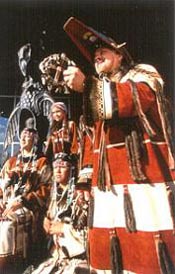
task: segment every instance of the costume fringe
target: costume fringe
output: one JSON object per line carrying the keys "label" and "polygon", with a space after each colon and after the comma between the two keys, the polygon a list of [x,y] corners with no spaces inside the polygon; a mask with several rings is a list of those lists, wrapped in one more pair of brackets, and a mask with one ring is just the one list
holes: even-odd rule
{"label": "costume fringe", "polygon": [[169,156],[169,168],[173,170],[175,169],[175,149],[174,145],[172,129],[170,124],[168,115],[167,110],[168,109],[167,106],[164,94],[162,88],[158,82],[157,83],[157,88],[156,97],[157,101],[158,109],[160,116],[162,126],[165,140],[167,144],[168,148]]}
{"label": "costume fringe", "polygon": [[[100,148],[99,159],[99,165],[97,183],[99,190],[105,191],[106,190],[105,183],[105,171],[104,167],[105,157],[105,147],[104,140],[102,140]],[[102,139],[104,139],[103,136]]]}
{"label": "costume fringe", "polygon": [[[157,92],[155,92],[158,108],[159,113],[161,121],[164,137],[167,144],[169,155],[169,165],[170,169],[175,169],[175,149],[173,141],[173,136],[171,127],[169,121],[167,110],[168,109],[166,103],[165,96],[164,96],[162,88],[158,81],[156,82],[157,86],[156,88]],[[133,94],[133,98],[137,113],[144,127],[150,138],[152,138],[156,135],[155,131],[151,128],[151,126],[142,109],[137,90],[136,84],[132,81],[130,80],[131,85]]]}
{"label": "costume fringe", "polygon": [[170,209],[170,211],[173,223],[173,229],[174,227],[173,231],[174,235],[175,233],[175,196],[169,184],[167,183],[166,182],[166,187],[168,198]]}
{"label": "costume fringe", "polygon": [[110,230],[110,249],[111,267],[111,273],[114,274],[119,274],[123,273],[122,255],[121,250],[119,239],[115,231],[116,230]]}
{"label": "costume fringe", "polygon": [[163,241],[160,236],[161,235],[155,235],[156,250],[157,252],[158,260],[159,264],[162,274],[171,274],[175,273],[175,267],[174,269],[173,264],[169,255],[166,244]]}
{"label": "costume fringe", "polygon": [[128,187],[127,185],[122,186],[124,187],[124,210],[125,216],[126,230],[131,233],[132,232],[136,232],[137,228],[136,230],[136,223],[133,207],[131,196],[129,192]]}
{"label": "costume fringe", "polygon": [[79,161],[79,170],[81,170],[83,165],[83,158],[85,146],[85,142],[84,137],[85,139],[86,130],[85,130],[86,128],[84,119],[83,115],[81,115],[79,121],[78,134],[80,146]]}
{"label": "costume fringe", "polygon": [[100,149],[99,155],[98,170],[97,187],[98,185],[99,190],[104,191],[106,191],[106,186],[108,190],[111,188],[111,181],[109,167],[107,159],[106,150],[105,136],[104,131],[104,121],[103,121],[101,133],[101,137],[99,149]]}
{"label": "costume fringe", "polygon": [[89,203],[88,218],[88,227],[91,228],[93,227],[94,215],[94,197],[92,194],[90,197]]}
{"label": "costume fringe", "polygon": [[156,134],[154,130],[152,128],[147,118],[142,109],[142,108],[139,97],[136,84],[133,81],[129,80],[131,84],[133,96],[134,104],[138,115],[146,131],[150,137],[151,138],[153,138]]}
{"label": "costume fringe", "polygon": [[134,129],[132,132],[125,137],[125,142],[127,154],[129,165],[130,170],[132,177],[135,182],[142,182],[146,180],[147,179],[141,169],[141,165],[140,158],[141,158],[139,144],[138,135],[136,131]]}

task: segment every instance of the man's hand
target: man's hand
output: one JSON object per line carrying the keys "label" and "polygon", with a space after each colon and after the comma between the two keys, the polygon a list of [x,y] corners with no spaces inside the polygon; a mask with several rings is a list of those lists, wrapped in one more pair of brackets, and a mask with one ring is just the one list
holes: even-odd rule
{"label": "man's hand", "polygon": [[78,67],[70,66],[65,70],[64,69],[63,74],[64,80],[67,86],[71,89],[75,91],[80,92],[80,93],[84,91],[84,86],[85,76],[81,70]]}

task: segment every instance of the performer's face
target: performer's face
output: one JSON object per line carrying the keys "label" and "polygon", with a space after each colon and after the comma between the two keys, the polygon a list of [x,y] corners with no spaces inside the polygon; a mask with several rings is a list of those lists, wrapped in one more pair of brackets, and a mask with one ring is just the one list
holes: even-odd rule
{"label": "performer's face", "polygon": [[53,107],[52,112],[52,116],[53,120],[58,122],[62,121],[65,117],[65,112],[57,107]]}
{"label": "performer's face", "polygon": [[110,73],[111,72],[116,71],[120,68],[122,59],[122,55],[119,53],[114,52],[116,51],[111,50],[108,48],[99,48],[95,51],[94,58],[94,63],[96,71],[98,74],[102,72]]}
{"label": "performer's face", "polygon": [[70,168],[71,168],[69,163],[66,161],[64,161],[60,160],[60,161],[53,164],[53,170],[54,180],[61,185],[65,186],[66,185],[67,185],[70,174]]}
{"label": "performer's face", "polygon": [[20,141],[20,145],[21,149],[24,149],[30,151],[32,149],[34,141],[34,134],[36,134],[32,131],[30,131],[26,129],[24,129],[21,134]]}

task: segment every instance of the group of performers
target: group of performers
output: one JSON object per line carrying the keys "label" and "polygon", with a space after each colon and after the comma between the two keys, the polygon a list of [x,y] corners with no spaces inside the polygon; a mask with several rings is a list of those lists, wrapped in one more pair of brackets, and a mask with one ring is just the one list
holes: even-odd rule
{"label": "group of performers", "polygon": [[[63,28],[87,60],[95,69],[93,75],[87,75],[71,61],[66,60],[65,56],[53,55],[45,59],[41,64],[44,80],[47,87],[62,88],[69,92],[77,92],[83,99],[82,114],[78,125],[68,119],[68,112],[66,104],[60,101],[50,100],[51,104],[49,110],[49,129],[46,139],[41,143],[40,135],[35,118],[36,111],[27,107],[28,113],[32,113],[31,117],[27,117],[23,128],[19,127],[20,145],[19,152],[4,163],[1,172],[1,199],[0,210],[1,214],[0,235],[0,266],[7,274],[19,274],[26,269],[24,273],[91,274],[125,273],[148,274],[173,274],[175,259],[175,188],[174,181],[175,177],[174,146],[166,101],[163,91],[163,80],[157,70],[151,65],[135,63],[126,49],[125,43],[119,44],[112,39],[98,32],[75,18],[70,17]],[[24,84],[25,88],[31,84],[31,78]]]}

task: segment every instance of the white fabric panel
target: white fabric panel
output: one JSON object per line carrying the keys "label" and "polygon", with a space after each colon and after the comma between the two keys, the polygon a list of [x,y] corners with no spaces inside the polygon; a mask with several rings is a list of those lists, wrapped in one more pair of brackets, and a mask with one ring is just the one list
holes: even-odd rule
{"label": "white fabric panel", "polygon": [[103,78],[103,91],[104,103],[104,107],[105,117],[103,118],[107,119],[107,120],[112,118],[112,113],[113,115],[112,110],[113,112],[112,107],[112,101],[111,90],[110,81],[109,81],[105,78]]}
{"label": "white fabric panel", "polygon": [[85,241],[84,236],[81,232],[74,230],[70,224],[64,224],[64,233],[62,236],[58,236],[58,242],[60,246],[62,246],[66,247],[70,257],[73,257],[82,254],[84,251],[85,253]]}
{"label": "white fabric panel", "polygon": [[[10,220],[2,219],[0,219],[0,257],[4,257],[10,255],[16,255],[17,253],[21,253],[25,259],[26,255],[26,251],[28,247],[27,245],[29,241],[29,236],[27,232],[27,227],[34,223],[32,212],[24,208],[25,209],[19,209],[10,217],[13,217],[14,221]],[[32,234],[34,237],[34,226],[32,226]]]}
{"label": "white fabric panel", "polygon": [[94,199],[95,203],[94,218],[94,222],[93,226],[95,227],[112,228],[117,225],[116,224],[116,215],[118,224],[120,224],[121,227],[125,226],[124,212],[123,209],[123,186],[121,185],[116,186],[118,187],[114,187],[116,191],[116,196],[113,192],[109,191],[104,192],[99,190],[96,186],[94,189]]}
{"label": "white fabric panel", "polygon": [[[152,231],[173,229],[173,225],[172,220],[170,213],[170,209],[168,200],[167,196],[166,187],[164,183],[159,183],[154,185],[142,184],[136,184],[128,185],[129,192],[132,200],[136,223],[137,230],[144,231]],[[113,187],[114,191],[106,191],[108,192],[99,191],[97,187],[94,188],[95,201],[94,220],[94,227],[108,228],[117,227],[125,227],[124,207],[123,204],[124,203],[123,196],[123,185],[117,185]]]}

